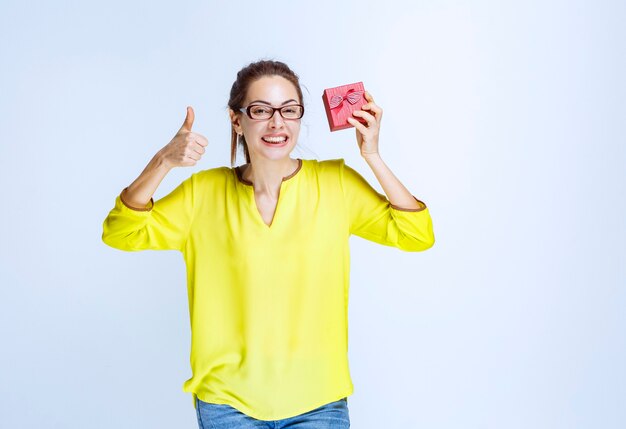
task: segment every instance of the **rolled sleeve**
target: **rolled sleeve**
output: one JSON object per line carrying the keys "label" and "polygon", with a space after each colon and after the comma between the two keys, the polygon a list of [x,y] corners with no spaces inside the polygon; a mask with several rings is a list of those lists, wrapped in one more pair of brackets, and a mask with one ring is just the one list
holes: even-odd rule
{"label": "rolled sleeve", "polygon": [[114,248],[127,251],[150,250],[182,250],[183,246],[186,241],[193,218],[194,198],[193,191],[195,178],[195,174],[185,180],[169,194],[155,202],[152,198],[146,208],[131,207],[123,200],[124,190],[116,196],[114,207],[108,214],[103,223],[102,239],[104,243]]}
{"label": "rolled sleeve", "polygon": [[341,159],[339,164],[341,181],[349,217],[350,233],[380,244],[396,247],[405,251],[421,251],[432,247],[435,241],[432,221],[429,210],[425,203],[413,196],[421,207],[415,209],[401,208],[390,203],[386,196],[378,192],[356,171],[350,167]]}

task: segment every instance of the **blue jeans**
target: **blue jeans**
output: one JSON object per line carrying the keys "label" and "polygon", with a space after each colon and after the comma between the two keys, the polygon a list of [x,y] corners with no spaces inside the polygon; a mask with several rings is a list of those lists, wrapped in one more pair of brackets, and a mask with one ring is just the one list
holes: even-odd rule
{"label": "blue jeans", "polygon": [[347,398],[332,402],[302,414],[285,419],[269,421],[256,419],[243,413],[235,408],[227,404],[219,404],[207,403],[197,398],[196,409],[199,427],[201,429],[280,429],[284,428],[293,429],[350,429],[350,422],[347,404]]}

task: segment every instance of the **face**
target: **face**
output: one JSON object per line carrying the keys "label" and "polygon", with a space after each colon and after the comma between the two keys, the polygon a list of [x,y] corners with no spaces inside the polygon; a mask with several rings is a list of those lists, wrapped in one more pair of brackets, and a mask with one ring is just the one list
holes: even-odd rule
{"label": "face", "polygon": [[[257,120],[249,118],[245,112],[234,113],[230,110],[231,120],[236,132],[244,135],[247,143],[251,160],[262,158],[276,160],[287,157],[295,147],[300,129],[301,119],[284,119],[279,111],[275,111],[272,118],[264,120]],[[301,103],[294,85],[286,79],[280,76],[264,76],[250,85],[243,107],[246,107],[251,104],[265,106],[270,105],[275,108]],[[283,135],[287,137],[286,142],[278,143],[265,142],[262,137],[273,135]]]}

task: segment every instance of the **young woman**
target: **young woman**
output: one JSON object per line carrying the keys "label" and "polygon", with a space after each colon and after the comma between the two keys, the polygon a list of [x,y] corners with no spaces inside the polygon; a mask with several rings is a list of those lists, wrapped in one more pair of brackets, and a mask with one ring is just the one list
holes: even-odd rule
{"label": "young woman", "polygon": [[[435,244],[430,210],[404,187],[383,161],[377,147],[382,110],[366,92],[367,104],[353,114],[366,120],[366,125],[350,117],[360,153],[372,170],[387,196],[380,194],[341,158],[321,161],[290,157],[298,138],[304,107],[298,76],[283,62],[265,60],[252,63],[240,70],[230,92],[228,107],[232,129],[231,166],[197,171],[166,196],[155,202],[152,197],[164,176],[174,167],[196,165],[209,141],[193,129],[194,111],[188,106],[186,120],[174,138],[156,154],[138,178],[116,197],[114,206],[104,221],[102,240],[111,247],[127,251],[176,249],[182,252],[186,263],[191,332],[191,357],[192,377],[184,383],[183,390],[192,394],[200,427],[283,427],[301,427],[347,428],[350,424],[346,398],[354,392],[348,362],[349,236],[353,234],[374,242],[407,251],[424,251]],[[243,150],[247,163],[234,168],[238,144]]]}

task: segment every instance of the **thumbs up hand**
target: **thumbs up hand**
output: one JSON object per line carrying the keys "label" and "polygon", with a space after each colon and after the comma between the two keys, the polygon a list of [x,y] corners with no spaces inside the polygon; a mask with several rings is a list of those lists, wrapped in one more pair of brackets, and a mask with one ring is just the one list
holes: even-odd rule
{"label": "thumbs up hand", "polygon": [[207,138],[198,133],[192,132],[192,128],[195,116],[192,106],[188,106],[186,117],[181,127],[173,138],[165,147],[161,149],[161,158],[166,166],[170,169],[174,167],[183,166],[194,166],[205,152],[205,148],[208,144]]}

